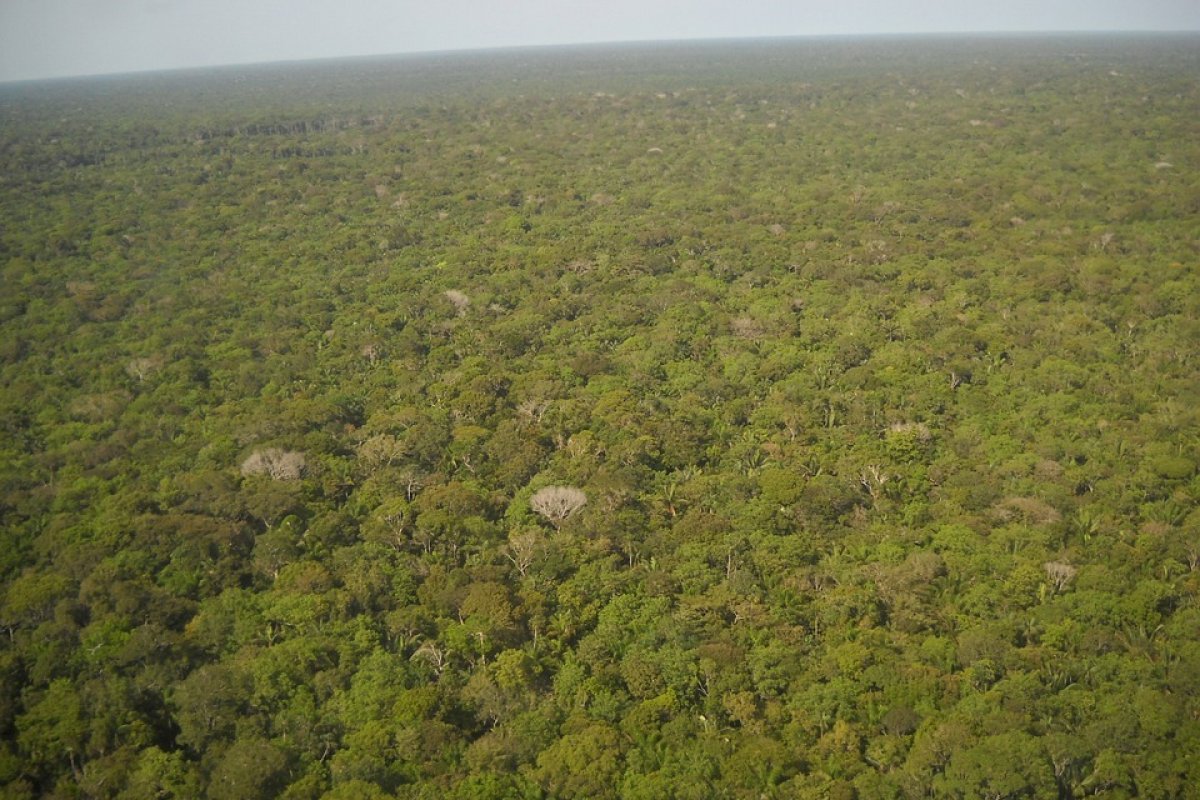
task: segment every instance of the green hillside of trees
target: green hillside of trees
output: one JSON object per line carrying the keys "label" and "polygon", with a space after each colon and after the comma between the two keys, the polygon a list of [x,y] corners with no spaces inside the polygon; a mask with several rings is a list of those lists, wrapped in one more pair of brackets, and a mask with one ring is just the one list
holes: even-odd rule
{"label": "green hillside of trees", "polygon": [[1200,41],[1197,36],[794,40],[546,49],[286,65],[0,85],[0,798],[656,799],[1197,798],[1200,769]]}

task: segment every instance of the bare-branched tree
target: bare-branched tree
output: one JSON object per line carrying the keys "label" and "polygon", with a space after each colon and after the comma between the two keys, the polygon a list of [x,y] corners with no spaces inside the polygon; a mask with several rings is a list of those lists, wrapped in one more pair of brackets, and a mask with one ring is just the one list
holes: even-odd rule
{"label": "bare-branched tree", "polygon": [[412,661],[423,660],[431,666],[439,678],[448,666],[449,651],[432,641],[424,641],[409,659]]}
{"label": "bare-branched tree", "polygon": [[1061,562],[1048,562],[1043,565],[1047,576],[1056,594],[1065,590],[1077,573],[1077,568],[1069,564]]}
{"label": "bare-branched tree", "polygon": [[543,516],[557,528],[561,527],[562,522],[583,507],[587,501],[587,496],[583,491],[575,487],[565,486],[547,486],[536,492],[530,499],[530,504],[532,509]]}
{"label": "bare-branched tree", "polygon": [[878,503],[884,492],[884,486],[891,480],[891,476],[880,465],[872,464],[865,467],[860,473],[859,479],[861,485],[871,497],[873,505]]}
{"label": "bare-branched tree", "polygon": [[160,360],[156,358],[149,358],[141,357],[133,359],[126,364],[125,369],[126,373],[140,383],[145,381],[156,372],[161,366]]}
{"label": "bare-branched tree", "polygon": [[535,530],[526,530],[511,533],[507,544],[502,550],[503,555],[513,563],[521,577],[525,577],[529,569],[542,547],[541,538]]}

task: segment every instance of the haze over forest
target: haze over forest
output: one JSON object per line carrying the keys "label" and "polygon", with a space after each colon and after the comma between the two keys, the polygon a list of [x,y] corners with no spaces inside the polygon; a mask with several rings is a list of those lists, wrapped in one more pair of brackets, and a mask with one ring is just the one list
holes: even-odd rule
{"label": "haze over forest", "polygon": [[819,0],[614,0],[602,4],[581,0],[524,0],[515,4],[459,0],[428,2],[381,0],[301,0],[297,2],[277,0],[8,0],[0,4],[0,81],[247,63],[430,51],[583,43],[793,36],[1072,31],[1200,31],[1200,5],[1190,0],[1037,0],[933,2],[926,0],[861,0],[844,4]]}

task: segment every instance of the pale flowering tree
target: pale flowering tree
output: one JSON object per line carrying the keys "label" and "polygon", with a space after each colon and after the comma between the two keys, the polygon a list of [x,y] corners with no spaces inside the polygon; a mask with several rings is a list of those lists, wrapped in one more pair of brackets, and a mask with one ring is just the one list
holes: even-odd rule
{"label": "pale flowering tree", "polygon": [[275,480],[289,481],[299,479],[305,470],[306,462],[303,453],[273,447],[255,451],[241,463],[241,471],[244,476],[264,474]]}
{"label": "pale flowering tree", "polygon": [[575,487],[565,486],[548,486],[539,490],[530,497],[530,504],[532,509],[547,519],[556,529],[561,527],[562,523],[586,504],[587,496],[583,491]]}
{"label": "pale flowering tree", "polygon": [[359,460],[372,472],[383,467],[392,466],[407,455],[407,451],[402,441],[389,434],[377,434],[360,443],[356,448],[356,454]]}
{"label": "pale flowering tree", "polygon": [[470,300],[468,296],[461,291],[455,289],[451,289],[444,292],[444,296],[450,301],[459,316],[465,316],[470,305]]}

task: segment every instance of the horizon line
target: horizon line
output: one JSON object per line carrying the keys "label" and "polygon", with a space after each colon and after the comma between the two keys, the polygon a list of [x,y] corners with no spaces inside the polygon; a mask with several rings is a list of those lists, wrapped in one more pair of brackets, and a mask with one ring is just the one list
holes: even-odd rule
{"label": "horizon line", "polygon": [[636,45],[671,45],[762,42],[798,40],[829,40],[931,38],[945,39],[978,37],[1017,38],[1131,36],[1200,36],[1200,29],[1061,29],[1057,30],[971,30],[949,31],[908,31],[728,36],[710,36],[666,38],[643,38],[498,45],[456,48],[435,48],[366,53],[213,63],[102,72],[84,72],[17,78],[0,78],[0,87],[22,84],[62,82],[95,79],[163,75],[211,70],[222,70],[375,59],[429,56],[455,56],[482,53],[500,53],[517,51],[617,47]]}

